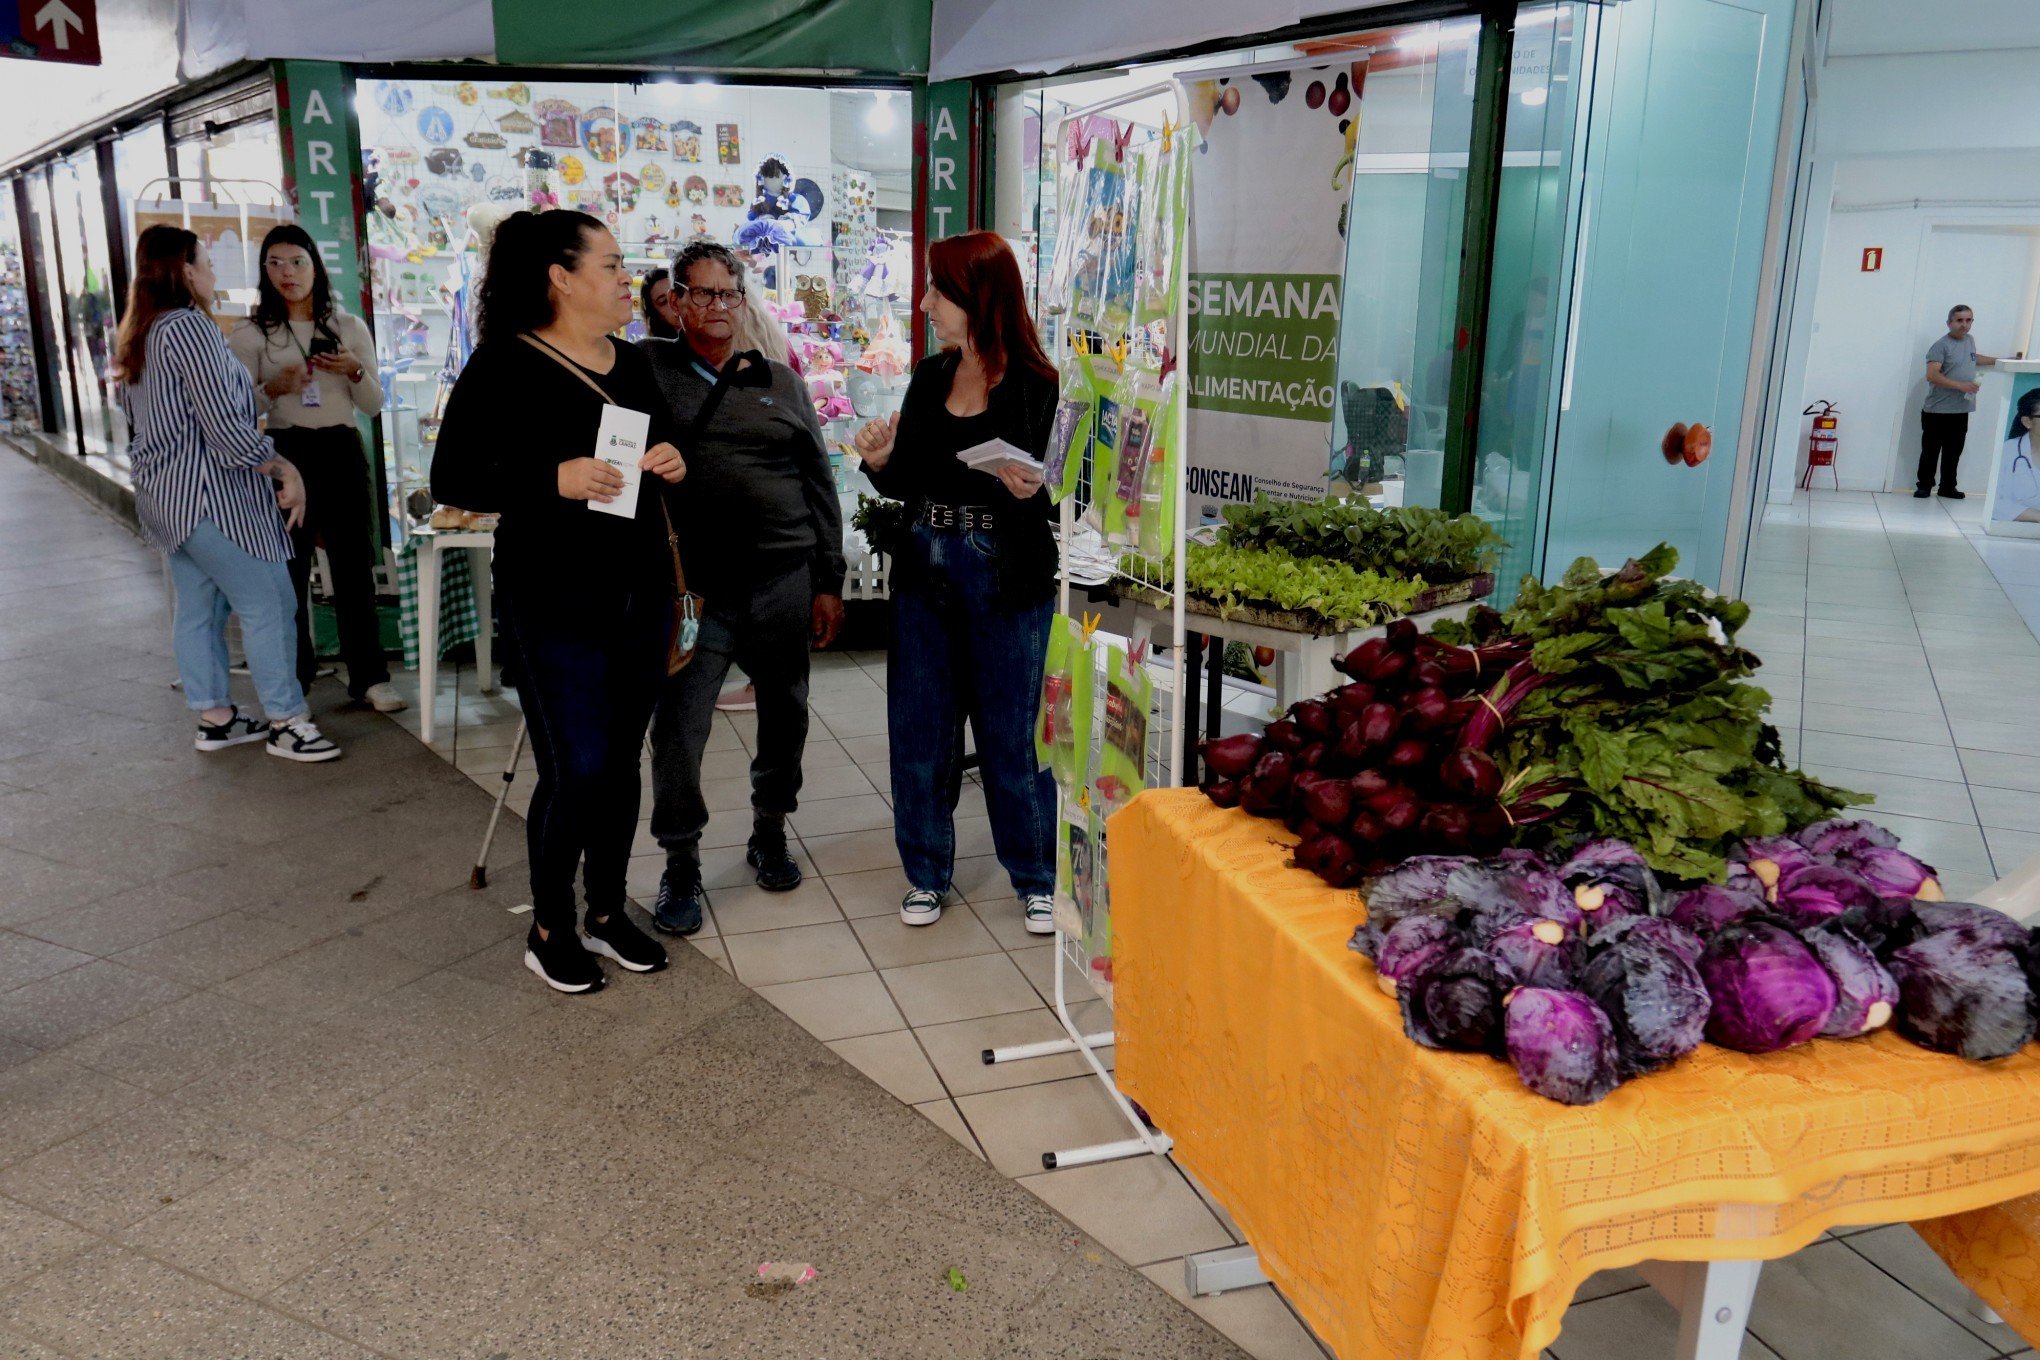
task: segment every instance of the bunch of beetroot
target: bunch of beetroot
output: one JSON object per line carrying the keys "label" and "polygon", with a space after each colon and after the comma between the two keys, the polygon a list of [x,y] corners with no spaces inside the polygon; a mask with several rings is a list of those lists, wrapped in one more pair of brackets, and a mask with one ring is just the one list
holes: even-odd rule
{"label": "bunch of beetroot", "polygon": [[1416,855],[1361,884],[1369,915],[1349,946],[1373,961],[1380,986],[1398,1000],[1408,1037],[1427,1047],[1492,1053],[1511,1062],[1528,1089],[1567,1104],[1595,1103],[1625,1080],[1670,1066],[1705,1040],[1748,1053],[1769,1053],[1820,1037],[1858,1037],[1891,1022],[1922,1046],[1979,1060],[2007,1056],[2031,1041],[2040,1025],[2040,934],[1989,908],[1943,902],[1932,869],[1900,850],[1891,834],[1868,823],[1834,820],[1808,826],[1798,835],[1744,841],[1726,883],[1666,894],[1639,852],[1619,840],[1590,841],[1560,856],[1513,849],[1487,860],[1461,855]]}
{"label": "bunch of beetroot", "polygon": [[1549,815],[1542,802],[1555,788],[1505,790],[1502,770],[1486,750],[1513,708],[1544,681],[1530,666],[1528,641],[1502,639],[1485,646],[1454,647],[1420,632],[1409,620],[1399,620],[1334,664],[1351,682],[1298,704],[1261,732],[1206,743],[1204,792],[1217,804],[1280,820],[1302,837],[1295,861],[1341,888],[1408,856],[1431,853],[1482,854],[1503,847],[1516,829]]}

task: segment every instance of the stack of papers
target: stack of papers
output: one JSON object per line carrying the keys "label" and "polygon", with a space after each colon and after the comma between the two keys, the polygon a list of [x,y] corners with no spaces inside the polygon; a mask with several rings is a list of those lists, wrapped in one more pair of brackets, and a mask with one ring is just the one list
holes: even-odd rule
{"label": "stack of papers", "polygon": [[1015,467],[1040,477],[1044,470],[1042,462],[1018,447],[1002,439],[994,439],[959,452],[955,457],[968,467],[994,475],[1006,467]]}
{"label": "stack of papers", "polygon": [[1115,574],[1119,550],[1106,544],[1094,527],[1080,521],[1075,526],[1065,554],[1065,569],[1068,579],[1074,583],[1086,585],[1101,585],[1110,581]]}

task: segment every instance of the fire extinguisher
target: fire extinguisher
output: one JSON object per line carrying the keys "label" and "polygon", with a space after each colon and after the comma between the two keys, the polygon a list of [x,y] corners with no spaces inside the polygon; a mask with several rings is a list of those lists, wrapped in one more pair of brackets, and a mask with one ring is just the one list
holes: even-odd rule
{"label": "fire extinguisher", "polygon": [[1827,468],[1835,482],[1835,489],[1840,490],[1836,460],[1838,449],[1838,407],[1832,402],[1816,401],[1801,413],[1813,417],[1807,446],[1808,456],[1806,468],[1799,485],[1803,489],[1810,489],[1814,470],[1818,468]]}

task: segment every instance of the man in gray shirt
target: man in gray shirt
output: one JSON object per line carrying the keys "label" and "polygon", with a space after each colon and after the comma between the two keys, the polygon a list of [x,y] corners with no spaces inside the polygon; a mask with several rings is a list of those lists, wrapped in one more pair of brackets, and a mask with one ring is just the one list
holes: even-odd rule
{"label": "man in gray shirt", "polygon": [[1933,493],[1936,462],[1939,466],[1939,495],[1952,499],[1964,499],[1964,493],[1957,489],[1956,469],[1966,440],[1968,420],[1979,385],[1975,380],[1978,366],[1995,364],[1996,358],[1978,353],[1970,336],[1974,316],[1970,306],[1956,305],[1948,315],[1948,332],[1931,346],[1927,354],[1926,377],[1928,388],[1921,414],[1922,440],[1914,498],[1925,498]]}

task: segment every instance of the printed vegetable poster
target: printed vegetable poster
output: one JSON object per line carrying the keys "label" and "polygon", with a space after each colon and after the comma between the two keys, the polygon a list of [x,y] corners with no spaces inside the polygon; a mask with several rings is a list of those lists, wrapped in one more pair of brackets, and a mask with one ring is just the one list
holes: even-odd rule
{"label": "printed vegetable poster", "polygon": [[1366,66],[1364,60],[1326,65],[1275,63],[1208,73],[1188,87],[1192,116],[1205,142],[1192,185],[1195,270],[1190,276],[1188,365],[1193,460],[1187,474],[1191,522],[1215,521],[1223,504],[1251,501],[1260,490],[1278,499],[1317,500],[1327,494],[1347,220]]}

